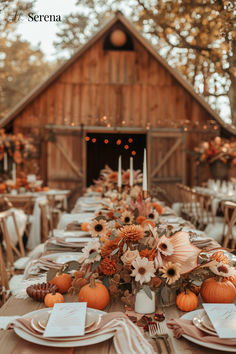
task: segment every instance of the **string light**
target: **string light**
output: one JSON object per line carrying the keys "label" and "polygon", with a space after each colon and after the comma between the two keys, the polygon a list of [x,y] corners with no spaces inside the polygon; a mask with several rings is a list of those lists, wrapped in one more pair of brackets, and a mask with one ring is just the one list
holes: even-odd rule
{"label": "string light", "polygon": [[136,151],[133,150],[131,153],[134,157],[136,155]]}
{"label": "string light", "polygon": [[86,136],[85,139],[87,141],[91,140],[90,139],[90,137]]}
{"label": "string light", "polygon": [[117,145],[120,145],[122,141],[120,140],[122,139],[118,139],[116,142]]}
{"label": "string light", "polygon": [[129,145],[126,144],[124,147],[126,150],[129,149]]}
{"label": "string light", "polygon": [[132,137],[131,139],[130,137],[128,140],[129,143],[132,143],[133,141]]}
{"label": "string light", "polygon": [[106,138],[104,141],[105,144],[108,144],[109,142],[108,138],[107,140]]}
{"label": "string light", "polygon": [[96,142],[96,138],[93,138],[92,141],[94,144]]}

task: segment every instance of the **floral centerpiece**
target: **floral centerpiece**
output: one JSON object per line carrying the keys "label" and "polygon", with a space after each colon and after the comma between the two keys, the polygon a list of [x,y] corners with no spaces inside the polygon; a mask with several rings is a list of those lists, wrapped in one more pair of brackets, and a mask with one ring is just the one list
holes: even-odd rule
{"label": "floral centerpiece", "polygon": [[[112,298],[120,298],[128,307],[133,307],[136,293],[142,288],[151,299],[153,291],[159,293],[159,301],[166,301],[170,290],[194,289],[194,279],[201,278],[199,274],[206,276],[205,267],[208,267],[207,277],[210,277],[209,266],[216,267],[211,270],[217,274],[224,269],[218,266],[216,259],[208,260],[201,265],[197,264],[201,250],[192,244],[188,233],[180,230],[173,230],[171,226],[164,227],[160,222],[160,216],[163,208],[157,203],[152,203],[150,199],[143,200],[141,195],[137,198],[130,198],[128,202],[123,200],[118,202],[113,209],[108,208],[103,211],[98,211],[94,220],[86,224],[86,228],[95,239],[88,243],[82,250],[82,256],[79,261],[79,267],[76,278],[72,284],[71,292],[84,286],[95,273],[98,278],[107,288]],[[227,271],[231,276],[236,272],[233,267],[226,265],[223,275],[227,276]]]}
{"label": "floral centerpiece", "polygon": [[231,164],[236,164],[236,141],[230,141],[217,136],[213,140],[201,142],[200,146],[195,148],[195,152],[197,153],[197,159],[199,163],[205,161],[209,164],[213,177],[217,179],[218,178],[223,179],[227,177],[229,170]]}

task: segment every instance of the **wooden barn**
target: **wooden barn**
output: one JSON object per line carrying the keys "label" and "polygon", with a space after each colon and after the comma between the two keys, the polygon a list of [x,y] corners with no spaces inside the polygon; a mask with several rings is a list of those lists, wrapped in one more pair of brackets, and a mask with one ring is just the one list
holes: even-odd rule
{"label": "wooden barn", "polygon": [[235,128],[226,125],[202,98],[194,90],[191,85],[158,54],[152,46],[121,13],[117,13],[110,21],[55,72],[21,102],[0,122],[1,126],[13,131],[38,137],[40,144],[39,164],[41,176],[49,186],[80,191],[90,184],[93,179],[98,177],[98,172],[106,164],[117,170],[118,155],[122,155],[123,168],[129,168],[129,157],[134,155],[134,169],[142,168],[143,148],[147,146],[149,186],[158,184],[171,191],[173,185],[178,182],[194,184],[196,176],[195,165],[186,153],[187,150],[192,150],[204,133],[216,134],[218,126],[235,135]]}

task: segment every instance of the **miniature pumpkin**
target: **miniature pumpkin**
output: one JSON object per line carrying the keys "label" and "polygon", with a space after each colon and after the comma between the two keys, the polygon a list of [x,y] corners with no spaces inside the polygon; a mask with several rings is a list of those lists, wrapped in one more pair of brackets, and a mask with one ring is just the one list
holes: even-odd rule
{"label": "miniature pumpkin", "polygon": [[52,292],[54,293],[50,293],[45,296],[44,301],[45,305],[48,307],[53,307],[55,303],[64,303],[64,299],[63,295],[57,292]]}
{"label": "miniature pumpkin", "polygon": [[179,293],[176,299],[176,304],[179,309],[183,311],[194,311],[198,304],[198,297],[191,291],[186,289],[186,290]]}
{"label": "miniature pumpkin", "polygon": [[89,231],[88,227],[89,223],[87,222],[85,222],[81,224],[81,230],[84,231],[88,232]]}
{"label": "miniature pumpkin", "polygon": [[200,292],[203,300],[203,301],[209,303],[233,303],[236,297],[236,289],[232,282],[225,278],[220,278],[215,277],[207,279],[203,282]]}
{"label": "miniature pumpkin", "polygon": [[72,279],[71,275],[64,273],[59,273],[49,282],[52,284],[58,285],[57,286],[58,288],[60,293],[66,293],[69,289],[70,288],[72,283]]}
{"label": "miniature pumpkin", "polygon": [[107,289],[102,283],[94,281],[97,275],[93,274],[90,279],[90,284],[88,284],[82,287],[79,293],[79,297],[78,298],[79,302],[87,302],[88,307],[101,310],[105,308],[109,302],[110,297]]}

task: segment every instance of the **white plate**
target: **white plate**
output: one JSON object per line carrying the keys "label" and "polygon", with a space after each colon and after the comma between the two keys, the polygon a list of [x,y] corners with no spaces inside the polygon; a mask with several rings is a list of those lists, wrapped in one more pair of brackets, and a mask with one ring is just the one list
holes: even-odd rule
{"label": "white plate", "polygon": [[[32,343],[33,343],[45,346],[56,347],[79,347],[96,344],[107,340],[113,337],[115,333],[116,332],[108,333],[110,334],[99,335],[93,338],[87,339],[80,339],[79,341],[73,340],[75,341],[50,341],[45,339],[41,339],[33,336],[33,335],[27,333],[21,329],[17,328],[14,328],[15,333],[20,337]],[[33,316],[38,313],[44,311],[48,311],[48,309],[43,309],[35,311],[28,313],[21,317],[26,317]],[[92,312],[96,312],[102,315],[106,313],[104,312],[99,310],[91,309],[89,310]]]}
{"label": "white plate", "polygon": [[65,252],[63,253],[55,253],[47,254],[41,257],[42,258],[44,258],[52,260],[56,262],[57,263],[61,263],[63,264],[67,262],[75,260],[76,262],[81,257],[82,253],[80,252]]}
{"label": "white plate", "polygon": [[[235,348],[232,346],[222,345],[211,343],[203,342],[197,339],[184,334],[182,336],[191,342],[192,342],[201,346],[208,348],[217,350],[221,350],[223,352],[236,352]],[[201,313],[202,309],[200,310],[196,310],[185,314],[180,318],[190,320],[192,321],[193,319],[196,315]]]}
{"label": "white plate", "polygon": [[90,232],[77,230],[73,231],[68,231],[56,229],[54,229],[53,232],[53,237],[63,238],[66,237],[84,237],[89,235],[89,233]]}

